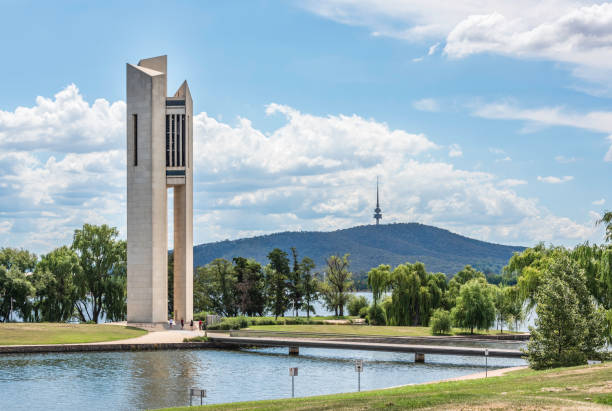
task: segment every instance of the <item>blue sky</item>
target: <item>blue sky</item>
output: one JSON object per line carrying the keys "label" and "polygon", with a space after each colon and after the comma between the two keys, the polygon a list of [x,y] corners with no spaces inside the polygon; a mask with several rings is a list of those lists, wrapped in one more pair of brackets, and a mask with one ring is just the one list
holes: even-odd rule
{"label": "blue sky", "polygon": [[169,61],[169,92],[187,78],[194,98],[195,128],[195,243],[287,230],[329,230],[372,223],[376,175],[381,175],[383,222],[423,222],[479,239],[508,244],[531,245],[541,241],[570,246],[586,240],[601,242],[602,233],[593,223],[610,202],[612,111],[612,4],[555,0],[535,4],[525,1],[456,2],[379,0],[204,2],[73,1],[39,2],[1,0],[0,44],[5,57],[0,67],[0,246],[26,247],[40,253],[70,241],[73,230],[86,222],[112,224],[125,233],[125,63],[167,53]]}

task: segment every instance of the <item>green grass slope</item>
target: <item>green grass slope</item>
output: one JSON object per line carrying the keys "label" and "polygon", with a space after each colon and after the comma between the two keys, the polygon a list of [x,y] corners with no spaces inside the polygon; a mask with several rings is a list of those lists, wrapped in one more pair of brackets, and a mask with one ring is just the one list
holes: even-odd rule
{"label": "green grass slope", "polygon": [[505,376],[416,385],[357,393],[343,394],[280,400],[244,402],[187,408],[173,408],[173,410],[213,410],[362,410],[385,409],[395,410],[406,409],[463,410],[610,410],[612,403],[612,364],[602,364],[595,366],[585,366],[543,371],[523,370],[509,372]]}
{"label": "green grass slope", "polygon": [[224,241],[199,245],[194,247],[194,266],[204,265],[216,258],[225,258],[229,260],[237,256],[253,258],[261,263],[267,263],[267,255],[273,248],[280,248],[289,252],[291,247],[296,247],[301,256],[308,256],[314,260],[318,269],[324,268],[325,260],[329,255],[351,253],[351,270],[355,273],[364,273],[373,267],[384,263],[393,266],[407,262],[423,261],[430,272],[442,272],[450,276],[468,264],[489,272],[499,272],[515,251],[522,251],[524,247],[507,246],[471,239],[440,228],[414,223],[358,226],[353,228],[328,232],[286,232],[230,241]]}

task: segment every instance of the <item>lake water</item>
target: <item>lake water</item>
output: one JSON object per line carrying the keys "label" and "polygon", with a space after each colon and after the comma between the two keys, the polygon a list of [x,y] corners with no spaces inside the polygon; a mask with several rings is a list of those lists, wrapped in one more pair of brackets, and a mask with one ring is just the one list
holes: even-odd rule
{"label": "lake water", "polygon": [[[217,350],[188,350],[168,351],[0,355],[0,410],[131,410],[189,405],[188,387],[207,389],[206,403],[216,403],[291,397],[291,379],[288,367],[299,367],[299,374],[295,379],[295,396],[304,396],[357,391],[357,377],[354,367],[354,359],[364,359],[364,370],[361,376],[361,389],[366,390],[444,379],[484,371],[484,358],[428,355],[424,364],[414,364],[414,354],[300,348],[300,356],[288,356],[286,348],[231,351]],[[523,365],[523,360],[490,358],[489,368]]]}

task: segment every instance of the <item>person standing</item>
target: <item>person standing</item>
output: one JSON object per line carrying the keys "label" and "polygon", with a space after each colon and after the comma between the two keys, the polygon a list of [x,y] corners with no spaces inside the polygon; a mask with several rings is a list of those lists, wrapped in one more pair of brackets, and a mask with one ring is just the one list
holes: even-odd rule
{"label": "person standing", "polygon": [[184,320],[185,319],[181,318],[181,329],[184,329]]}

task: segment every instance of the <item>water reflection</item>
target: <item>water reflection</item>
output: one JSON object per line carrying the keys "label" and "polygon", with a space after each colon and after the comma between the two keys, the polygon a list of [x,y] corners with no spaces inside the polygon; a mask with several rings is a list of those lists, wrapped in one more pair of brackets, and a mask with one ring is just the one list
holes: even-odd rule
{"label": "water reflection", "polygon": [[[78,409],[103,410],[126,410],[188,405],[188,387],[208,389],[207,403],[214,403],[289,397],[291,386],[288,367],[300,367],[299,375],[296,379],[296,396],[355,391],[356,377],[353,364],[354,359],[364,359],[364,367],[361,383],[363,390],[430,381],[483,371],[484,362],[483,358],[427,355],[425,364],[415,364],[413,354],[317,349],[301,349],[298,357],[288,356],[285,348],[227,351],[220,350],[128,352],[17,355],[0,356],[0,410],[55,410]],[[491,368],[523,364],[522,360],[490,358],[488,363]]]}

